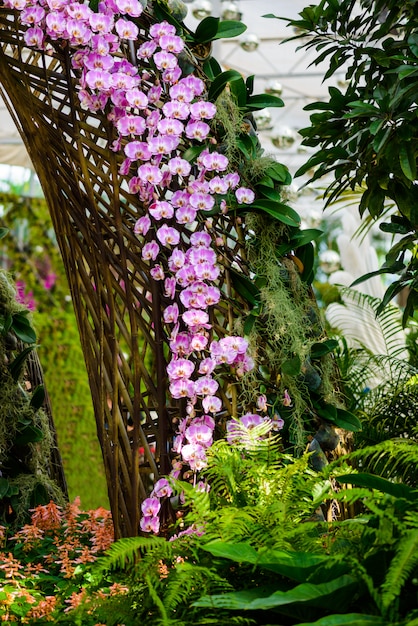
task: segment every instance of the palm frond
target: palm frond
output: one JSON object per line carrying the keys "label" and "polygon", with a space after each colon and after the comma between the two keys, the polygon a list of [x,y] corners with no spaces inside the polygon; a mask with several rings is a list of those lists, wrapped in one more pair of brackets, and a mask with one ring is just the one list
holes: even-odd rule
{"label": "palm frond", "polygon": [[408,359],[408,353],[406,347],[406,338],[401,319],[401,313],[398,307],[388,304],[383,310],[378,313],[381,300],[347,287],[341,287],[340,292],[344,304],[332,304],[328,306],[326,313],[327,319],[332,327],[340,329],[346,338],[354,345],[363,347],[372,354],[379,355],[388,355],[403,360]]}

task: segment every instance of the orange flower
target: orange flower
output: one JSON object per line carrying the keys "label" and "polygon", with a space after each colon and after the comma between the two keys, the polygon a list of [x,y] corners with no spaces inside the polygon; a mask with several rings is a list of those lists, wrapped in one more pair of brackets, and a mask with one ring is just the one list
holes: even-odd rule
{"label": "orange flower", "polygon": [[25,578],[25,575],[19,572],[23,569],[23,566],[17,558],[16,560],[10,551],[7,557],[3,555],[3,561],[0,565],[0,570],[3,570],[5,573],[5,577],[10,579],[21,578]]}

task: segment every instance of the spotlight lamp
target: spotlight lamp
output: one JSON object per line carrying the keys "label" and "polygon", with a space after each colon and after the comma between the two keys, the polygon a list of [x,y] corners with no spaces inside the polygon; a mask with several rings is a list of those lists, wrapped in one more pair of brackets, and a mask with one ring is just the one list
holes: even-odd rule
{"label": "spotlight lamp", "polygon": [[282,126],[282,127],[277,128],[272,137],[272,142],[275,147],[281,149],[286,149],[291,147],[296,141],[296,137],[295,133],[291,128],[286,126]]}
{"label": "spotlight lamp", "polygon": [[340,269],[341,265],[340,266],[341,261],[339,253],[332,249],[328,249],[323,251],[319,255],[319,260],[321,269],[327,274],[331,274],[336,271]]}
{"label": "spotlight lamp", "polygon": [[199,20],[203,20],[204,18],[209,17],[212,13],[213,8],[212,4],[210,0],[195,0],[192,9],[192,13],[195,18]]}
{"label": "spotlight lamp", "polygon": [[249,33],[241,40],[240,45],[242,49],[248,52],[251,52],[255,51],[259,47],[260,41],[257,35],[255,34]]}
{"label": "spotlight lamp", "polygon": [[283,92],[283,88],[281,83],[277,80],[271,80],[267,85],[265,89],[265,93],[276,96],[281,96]]}
{"label": "spotlight lamp", "polygon": [[233,20],[240,21],[242,17],[242,13],[240,12],[238,4],[232,0],[223,0],[221,4],[221,16],[222,20]]}

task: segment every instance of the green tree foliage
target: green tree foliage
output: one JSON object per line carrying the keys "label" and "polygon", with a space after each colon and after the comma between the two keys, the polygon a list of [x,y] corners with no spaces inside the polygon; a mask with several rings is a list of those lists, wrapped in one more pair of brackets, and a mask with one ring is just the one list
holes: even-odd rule
{"label": "green tree foliage", "polygon": [[46,386],[50,399],[68,486],[70,498],[80,497],[84,507],[91,508],[108,505],[104,470],[97,436],[89,386],[72,304],[62,262],[45,201],[39,198],[27,198],[4,192],[0,197],[1,217],[0,226],[8,228],[8,235],[2,241],[2,266],[8,269],[20,288],[20,297],[27,306],[35,307],[34,324],[37,332],[38,352],[43,369]]}
{"label": "green tree foliage", "polygon": [[297,19],[287,20],[290,26],[298,30],[298,35],[292,39],[301,38],[301,49],[315,49],[318,53],[313,64],[328,63],[324,79],[337,75],[344,87],[330,86],[328,100],[307,105],[306,110],[316,111],[311,115],[311,125],[301,131],[304,144],[318,150],[296,174],[303,174],[315,167],[311,182],[325,176],[333,178],[327,188],[328,202],[332,202],[346,190],[362,186],[360,205],[361,215],[379,218],[385,213],[387,200],[394,204],[389,221],[380,225],[381,230],[399,236],[387,255],[383,267],[375,273],[395,273],[397,277],[387,290],[381,307],[407,286],[410,290],[404,313],[404,324],[418,306],[418,261],[416,255],[416,246],[418,222],[417,159],[416,141],[418,130],[416,95],[418,87],[418,19],[415,2],[411,0],[401,3],[390,0],[324,0],[318,4],[306,7]]}

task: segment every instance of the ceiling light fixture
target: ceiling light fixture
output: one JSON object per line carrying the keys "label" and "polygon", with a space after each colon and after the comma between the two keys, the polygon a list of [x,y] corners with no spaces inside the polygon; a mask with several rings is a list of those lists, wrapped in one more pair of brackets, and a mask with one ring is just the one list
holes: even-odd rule
{"label": "ceiling light fixture", "polygon": [[255,51],[259,47],[260,41],[257,35],[255,34],[249,33],[241,40],[240,45],[242,49],[248,52],[251,52]]}
{"label": "ceiling light fixture", "polygon": [[210,0],[195,0],[192,9],[192,13],[195,18],[199,20],[203,20],[204,18],[208,17],[212,14],[213,6]]}

